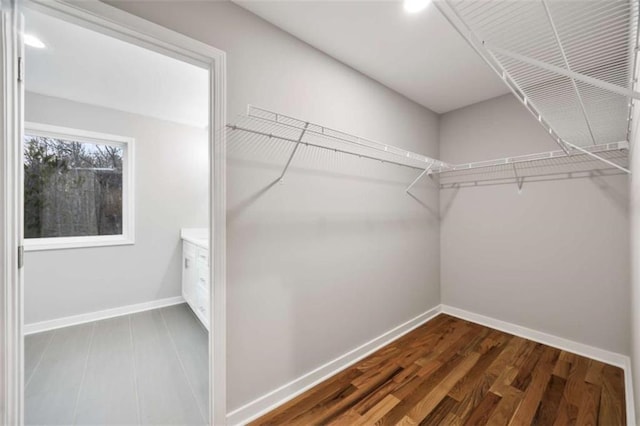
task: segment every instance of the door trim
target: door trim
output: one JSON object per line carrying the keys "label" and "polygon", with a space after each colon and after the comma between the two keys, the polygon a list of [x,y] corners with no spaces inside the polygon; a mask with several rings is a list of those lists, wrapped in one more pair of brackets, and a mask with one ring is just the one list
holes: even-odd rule
{"label": "door trim", "polygon": [[[210,71],[210,123],[209,130],[210,182],[210,244],[213,262],[210,279],[212,286],[209,342],[210,364],[209,372],[210,402],[209,420],[211,425],[222,425],[226,423],[226,150],[226,52],[96,0],[77,2],[65,0],[23,0],[20,5],[67,21],[205,68]],[[3,331],[11,337],[4,342],[11,355],[4,364],[5,371],[13,371],[18,376],[9,381],[9,376],[0,376],[5,385],[7,406],[6,414],[13,416],[6,424],[22,424],[24,394],[23,375],[22,310],[23,306],[22,279],[16,275],[17,266],[16,243],[21,239],[16,237],[21,228],[15,211],[19,205],[20,187],[16,177],[21,175],[21,151],[16,151],[16,147],[22,143],[14,127],[3,125],[6,157],[2,157],[2,165],[9,176],[3,183],[3,203],[12,209],[3,221],[6,252],[2,254],[4,262],[10,266],[3,275],[5,293],[11,296],[3,301],[5,312],[19,313],[19,318],[7,323],[5,318]],[[10,64],[4,64],[3,79],[5,86],[13,77],[18,62],[9,58]],[[4,96],[5,102],[3,118],[11,118],[16,107]],[[0,0],[12,4],[11,10],[16,14],[15,0]],[[17,120],[18,133],[22,127],[22,122]]]}
{"label": "door trim", "polygon": [[22,30],[22,20],[16,4],[16,0],[0,0],[0,78],[0,132],[1,136],[0,157],[0,184],[2,192],[0,199],[0,258],[0,277],[2,288],[0,295],[2,303],[2,329],[0,329],[0,350],[4,355],[0,370],[1,392],[5,395],[0,408],[4,424],[23,424],[23,346],[22,327],[23,323],[22,302],[22,270],[19,266],[19,248],[22,237],[21,191],[15,189],[21,187],[22,170],[21,157],[22,85],[19,81],[18,58],[23,57],[21,36]]}

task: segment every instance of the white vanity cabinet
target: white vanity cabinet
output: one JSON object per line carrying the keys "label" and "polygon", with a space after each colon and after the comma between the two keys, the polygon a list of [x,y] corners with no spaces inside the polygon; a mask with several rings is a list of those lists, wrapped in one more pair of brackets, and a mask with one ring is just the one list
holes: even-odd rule
{"label": "white vanity cabinet", "polygon": [[210,287],[209,278],[210,274],[209,259],[209,251],[207,245],[199,239],[195,238],[186,238],[183,230],[182,257],[182,295],[193,311],[206,328],[209,329],[210,295]]}

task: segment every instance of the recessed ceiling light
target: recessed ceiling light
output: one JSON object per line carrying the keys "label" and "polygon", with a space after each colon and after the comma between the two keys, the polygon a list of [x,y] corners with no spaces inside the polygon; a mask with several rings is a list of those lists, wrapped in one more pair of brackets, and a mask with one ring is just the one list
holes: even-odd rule
{"label": "recessed ceiling light", "polygon": [[24,34],[24,43],[28,46],[35,48],[41,49],[46,47],[46,45],[37,37],[33,35],[28,34]]}
{"label": "recessed ceiling light", "polygon": [[426,8],[430,1],[431,0],[404,0],[404,8],[406,12],[411,13],[416,13]]}

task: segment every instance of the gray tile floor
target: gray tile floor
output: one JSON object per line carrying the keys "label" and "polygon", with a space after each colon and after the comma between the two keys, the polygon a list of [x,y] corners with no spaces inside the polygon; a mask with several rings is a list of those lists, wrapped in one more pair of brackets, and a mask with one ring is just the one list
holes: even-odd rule
{"label": "gray tile floor", "polygon": [[25,422],[30,425],[205,425],[208,411],[208,337],[207,332],[186,304],[164,308],[31,335],[25,337]]}

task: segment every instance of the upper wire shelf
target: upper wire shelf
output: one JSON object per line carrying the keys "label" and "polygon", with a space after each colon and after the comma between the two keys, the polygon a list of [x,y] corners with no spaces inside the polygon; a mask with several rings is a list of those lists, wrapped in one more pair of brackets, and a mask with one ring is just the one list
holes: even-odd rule
{"label": "upper wire shelf", "polygon": [[[249,131],[271,132],[269,136],[280,139],[293,139],[292,142],[308,145],[382,161],[416,169],[424,169],[428,167],[442,167],[448,164],[435,159],[391,145],[375,141],[321,125],[258,107],[248,105],[246,119],[243,123],[230,126],[232,128]],[[300,140],[295,136],[300,135]]]}
{"label": "upper wire shelf", "polygon": [[591,2],[552,0],[526,1],[492,0],[481,1],[467,0],[442,0],[435,3],[443,14],[549,133],[552,139],[564,150],[575,147],[595,146],[629,139],[632,99],[640,99],[640,93],[633,91],[638,41],[639,6],[637,1],[623,0],[595,1]]}
{"label": "upper wire shelf", "polygon": [[300,146],[320,148],[326,150],[395,165],[416,170],[420,172],[413,182],[407,187],[407,191],[421,178],[433,168],[450,167],[447,163],[391,145],[356,136],[320,125],[254,106],[248,106],[247,116],[241,116],[235,123],[226,125],[230,132],[240,132],[246,140],[267,140],[272,139],[292,143],[292,148],[279,178],[282,181]]}
{"label": "upper wire shelf", "polygon": [[396,165],[416,170],[420,172],[406,189],[407,193],[421,179],[425,176],[437,177],[441,188],[490,181],[516,181],[520,189],[525,180],[529,181],[534,177],[550,177],[567,174],[598,172],[628,172],[629,143],[625,141],[602,144],[583,148],[577,147],[561,150],[454,165],[390,145],[381,143],[258,107],[249,106],[246,116],[240,116],[235,123],[227,125],[228,131],[247,142],[270,140],[277,140],[292,144],[279,179],[282,181],[300,146],[313,147]]}
{"label": "upper wire shelf", "polygon": [[561,150],[456,165],[441,168],[433,170],[434,175],[438,176],[441,188],[453,188],[461,186],[478,185],[485,183],[510,183],[515,181],[520,189],[525,181],[546,180],[562,177],[582,177],[589,176],[595,172],[601,174],[623,173],[617,166],[623,168],[628,167],[629,159],[629,145],[627,141],[599,145],[585,148],[591,154],[597,154],[599,159],[580,151],[569,155]]}

